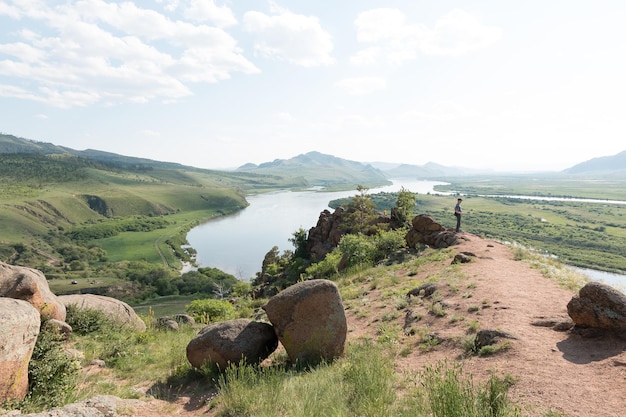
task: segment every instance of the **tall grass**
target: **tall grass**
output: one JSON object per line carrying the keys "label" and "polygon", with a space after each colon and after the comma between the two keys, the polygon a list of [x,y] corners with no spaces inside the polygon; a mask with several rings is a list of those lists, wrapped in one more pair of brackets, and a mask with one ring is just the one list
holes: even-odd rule
{"label": "tall grass", "polygon": [[321,364],[316,367],[303,370],[283,364],[269,367],[256,367],[244,364],[229,367],[219,379],[218,417],[274,416],[305,417],[322,416],[345,417],[355,416],[372,417],[386,416],[445,417],[516,417],[520,414],[506,395],[511,381],[494,377],[482,385],[475,385],[459,366],[450,366],[439,364],[413,376],[416,383],[409,384],[396,374],[393,364],[393,359],[382,347],[369,342],[349,346],[345,357],[334,362]]}

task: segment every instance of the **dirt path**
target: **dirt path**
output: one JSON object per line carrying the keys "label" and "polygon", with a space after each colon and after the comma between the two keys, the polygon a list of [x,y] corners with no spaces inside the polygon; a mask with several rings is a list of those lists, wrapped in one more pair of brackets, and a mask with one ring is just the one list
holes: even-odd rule
{"label": "dirt path", "polygon": [[[494,371],[501,374],[508,373],[518,380],[512,389],[512,394],[521,403],[530,405],[526,415],[541,415],[546,408],[561,412],[573,417],[591,416],[626,417],[626,341],[612,338],[584,339],[574,334],[532,324],[540,321],[569,322],[566,306],[574,294],[570,291],[563,289],[524,262],[515,261],[510,247],[470,235],[465,235],[466,240],[454,250],[474,253],[476,257],[473,261],[461,266],[463,272],[477,283],[472,294],[473,303],[487,305],[477,317],[481,329],[495,329],[505,331],[518,338],[511,343],[512,348],[504,353],[484,358],[476,357],[466,360],[465,368],[473,374],[485,376]],[[411,357],[402,366],[419,367],[437,357],[448,356],[454,352],[444,351]],[[463,299],[452,299],[449,303],[463,305]]]}

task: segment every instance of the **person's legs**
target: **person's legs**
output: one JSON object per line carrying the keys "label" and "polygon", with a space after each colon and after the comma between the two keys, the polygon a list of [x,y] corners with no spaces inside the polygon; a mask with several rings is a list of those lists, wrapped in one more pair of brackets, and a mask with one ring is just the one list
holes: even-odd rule
{"label": "person's legs", "polygon": [[456,232],[460,232],[461,219],[461,215],[456,214],[458,215],[456,215],[457,220],[456,227]]}

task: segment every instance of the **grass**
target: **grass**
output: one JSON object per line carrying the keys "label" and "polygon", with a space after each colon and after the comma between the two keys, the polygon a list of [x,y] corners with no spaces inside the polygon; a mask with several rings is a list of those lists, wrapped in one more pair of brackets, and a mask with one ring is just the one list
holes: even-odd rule
{"label": "grass", "polygon": [[149,299],[135,304],[132,306],[137,314],[147,317],[152,315],[157,318],[176,314],[185,313],[186,309],[185,307],[198,297],[193,295],[184,296],[172,295]]}

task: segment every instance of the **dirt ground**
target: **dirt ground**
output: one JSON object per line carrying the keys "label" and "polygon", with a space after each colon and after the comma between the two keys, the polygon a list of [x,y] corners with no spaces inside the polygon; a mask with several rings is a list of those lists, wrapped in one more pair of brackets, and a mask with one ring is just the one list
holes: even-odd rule
{"label": "dirt ground", "polygon": [[[441,344],[426,352],[417,348],[397,360],[398,371],[420,369],[441,360],[462,360],[464,370],[479,380],[493,374],[500,376],[508,374],[516,379],[510,393],[513,400],[522,407],[524,416],[545,416],[549,410],[573,417],[626,417],[626,340],[610,337],[583,338],[572,331],[555,330],[551,325],[570,321],[565,307],[574,294],[571,290],[563,289],[524,262],[514,260],[513,251],[509,246],[463,233],[453,251],[473,253],[472,261],[458,266],[471,285],[468,290],[450,291],[441,290],[448,315],[444,318],[426,317],[420,325],[428,324],[430,332],[443,340]],[[470,310],[482,329],[499,330],[512,335],[509,349],[491,356],[462,358],[463,350],[459,343],[447,343],[467,331],[467,318],[464,324],[452,324],[450,317],[456,313],[466,316]],[[205,399],[180,396],[169,401],[153,400],[132,405],[132,415],[142,417],[169,415],[188,416],[211,416],[215,412],[208,409]],[[348,341],[366,337],[376,338],[376,326],[372,317],[358,317],[348,309]],[[376,290],[367,295],[378,315],[387,303],[376,300]],[[433,271],[420,271],[410,278],[418,280]],[[397,322],[404,323],[404,317],[399,317]]]}

